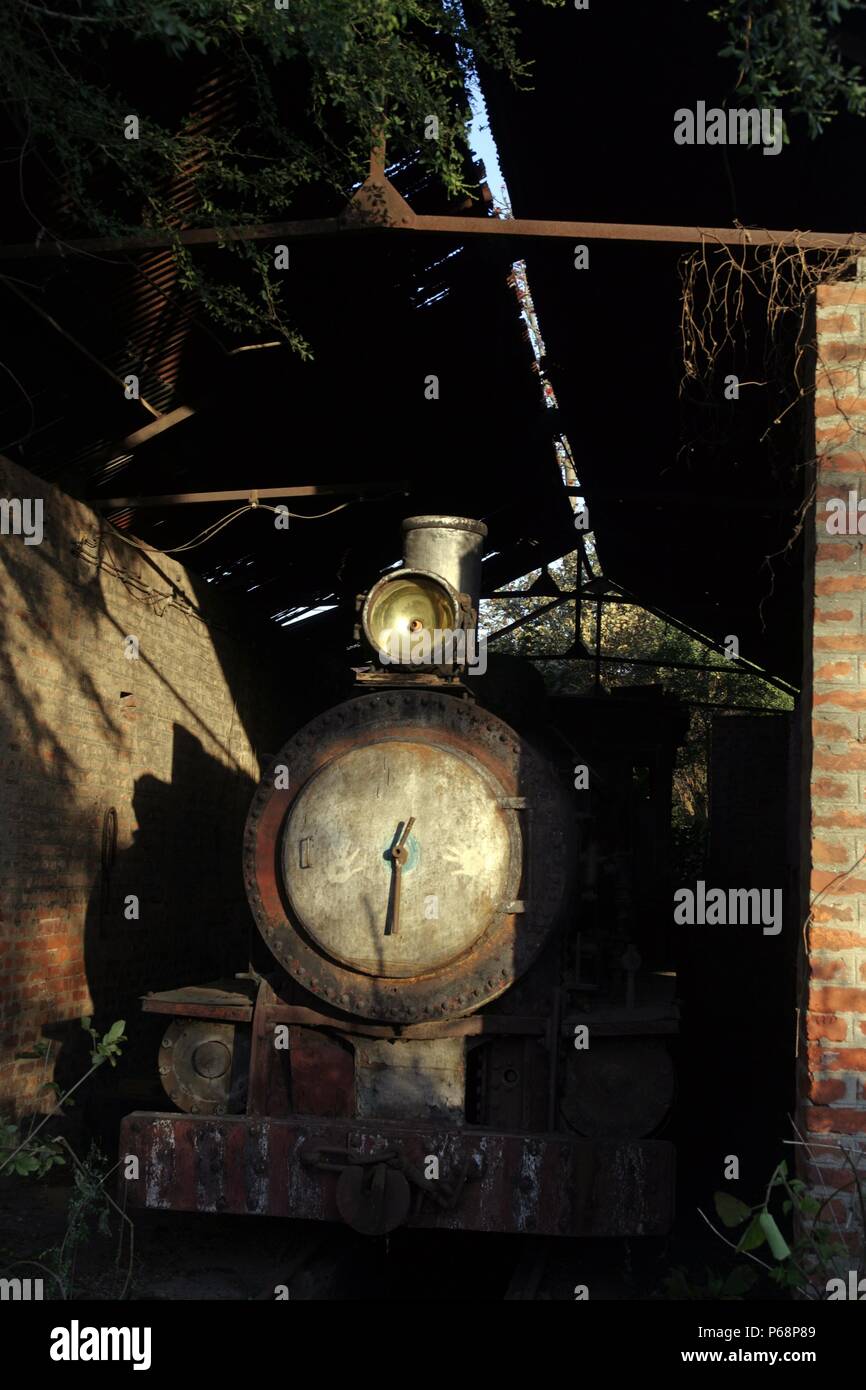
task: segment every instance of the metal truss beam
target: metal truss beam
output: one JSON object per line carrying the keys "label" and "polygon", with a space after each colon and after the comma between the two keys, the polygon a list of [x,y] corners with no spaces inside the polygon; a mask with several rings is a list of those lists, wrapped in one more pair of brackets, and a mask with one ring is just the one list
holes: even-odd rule
{"label": "metal truss beam", "polygon": [[405,480],[394,483],[382,484],[365,483],[326,484],[250,489],[242,489],[135,497],[88,499],[88,506],[105,509],[161,507],[184,504],[219,503],[233,501],[247,501],[251,503],[264,499],[320,496],[337,494],[356,495],[406,489],[409,484]]}
{"label": "metal truss beam", "polygon": [[381,161],[371,161],[372,171],[340,216],[244,226],[194,228],[183,230],[138,231],[127,236],[94,238],[57,242],[44,237],[38,242],[0,246],[0,261],[37,258],[80,253],[137,252],[183,246],[219,246],[231,242],[252,242],[390,231],[424,233],[462,239],[469,236],[514,239],[548,239],[636,241],[675,244],[750,246],[790,246],[807,250],[866,250],[866,234],[851,232],[840,233],[736,227],[677,226],[658,224],[629,224],[574,220],[554,220],[476,216],[416,214],[381,170]]}

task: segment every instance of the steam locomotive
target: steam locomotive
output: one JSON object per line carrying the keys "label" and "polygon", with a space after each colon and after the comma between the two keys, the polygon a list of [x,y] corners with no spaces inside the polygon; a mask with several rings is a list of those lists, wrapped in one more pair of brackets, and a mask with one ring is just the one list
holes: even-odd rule
{"label": "steam locomotive", "polygon": [[381,1236],[401,1226],[576,1236],[664,1234],[673,1218],[674,1145],[660,1135],[673,1102],[677,1004],[666,950],[671,779],[675,752],[686,725],[681,707],[657,690],[546,699],[527,663],[478,662],[477,630],[484,523],[459,517],[425,516],[403,522],[403,561],[358,598],[358,635],[370,657],[355,673],[355,693],[292,734],[259,784],[249,812],[243,847],[245,888],[262,943],[261,956],[236,979],[149,995],[143,1009],[166,1016],[158,1068],[173,1111],[133,1113],[121,1125],[127,1205],[161,1209],[278,1215],[347,1223],[358,1232]]}

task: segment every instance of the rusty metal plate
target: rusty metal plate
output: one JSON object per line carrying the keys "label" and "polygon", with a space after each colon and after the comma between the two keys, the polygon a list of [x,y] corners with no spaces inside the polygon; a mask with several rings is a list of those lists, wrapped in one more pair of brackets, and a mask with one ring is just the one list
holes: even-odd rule
{"label": "rusty metal plate", "polygon": [[328,1116],[351,1115],[354,1107],[354,1058],[350,1045],[326,1034],[318,1029],[290,1026],[291,1107],[296,1113]]}
{"label": "rusty metal plate", "polygon": [[[333,708],[300,730],[277,755],[275,766],[289,768],[289,788],[277,787],[271,777],[259,785],[248,816],[244,844],[245,884],[257,926],[277,960],[303,987],[347,1013],[380,1020],[408,1023],[467,1015],[502,994],[532,963],[557,920],[567,889],[572,803],[549,765],[500,720],[463,699],[423,688],[370,693]],[[336,799],[320,808],[311,834],[285,837],[313,779],[340,760],[387,741],[411,746],[418,764],[436,767],[446,754],[475,771],[477,783],[495,789],[499,815],[510,836],[506,900],[485,925],[477,905],[459,906],[459,895],[446,894],[447,910],[465,913],[451,941],[459,955],[444,961],[434,932],[431,952],[414,974],[395,978],[386,971],[407,964],[382,934],[369,943],[371,921],[382,918],[381,894],[370,907],[357,903],[347,940],[337,941],[336,922],[319,915],[306,926],[292,900],[305,852],[312,855],[317,833],[327,838],[329,824],[346,843],[365,844],[366,822],[375,818],[375,783],[371,783],[368,802],[355,796],[347,809]],[[434,846],[448,843],[450,825],[442,802],[426,831]],[[415,816],[422,855],[421,826],[427,805],[402,809],[396,789],[393,811],[401,821]],[[394,961],[371,974],[372,945],[394,953]],[[282,867],[283,849],[299,856],[287,890]],[[465,864],[448,861],[458,883]],[[523,884],[517,885],[523,845]],[[442,882],[429,891],[442,896]],[[347,959],[334,959],[334,949]]]}
{"label": "rusty metal plate", "polygon": [[341,1220],[336,1187],[349,1162],[320,1168],[313,1161],[321,1151],[375,1164],[381,1155],[397,1154],[405,1171],[423,1173],[430,1157],[438,1159],[440,1189],[453,1195],[452,1201],[436,1200],[437,1182],[429,1182],[427,1194],[416,1185],[408,1227],[575,1236],[636,1236],[668,1233],[673,1218],[674,1146],[666,1142],[607,1143],[556,1136],[524,1136],[472,1129],[289,1117],[284,1120],[240,1116],[211,1119],[198,1116],[138,1113],[125,1117],[121,1129],[120,1157],[138,1156],[140,1177],[123,1182],[126,1205],[166,1210],[256,1214],[331,1221]]}
{"label": "rusty metal plate", "polygon": [[257,985],[253,980],[234,980],[223,983],[219,981],[203,986],[189,986],[173,990],[149,993],[142,998],[142,1012],[172,1014],[183,1017],[217,1018],[237,1022],[248,1022],[252,1017]]}

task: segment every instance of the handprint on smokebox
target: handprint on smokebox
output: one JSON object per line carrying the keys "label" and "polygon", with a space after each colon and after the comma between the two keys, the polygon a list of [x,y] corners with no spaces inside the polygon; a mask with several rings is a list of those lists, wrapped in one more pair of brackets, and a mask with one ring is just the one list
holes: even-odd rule
{"label": "handprint on smokebox", "polygon": [[480,852],[476,847],[465,845],[449,845],[444,847],[443,858],[451,872],[452,876],[472,878],[477,876],[480,866]]}
{"label": "handprint on smokebox", "polygon": [[362,872],[362,865],[354,863],[360,854],[360,848],[349,845],[337,853],[331,863],[328,875],[329,882],[336,885],[344,883],[356,874]]}

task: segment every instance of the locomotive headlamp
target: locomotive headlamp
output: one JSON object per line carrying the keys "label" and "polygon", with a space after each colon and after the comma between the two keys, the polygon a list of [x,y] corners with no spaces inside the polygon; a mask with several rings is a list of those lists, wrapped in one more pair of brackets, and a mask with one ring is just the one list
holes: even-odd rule
{"label": "locomotive headlamp", "polygon": [[363,634],[384,664],[434,666],[460,664],[466,659],[459,643],[465,644],[466,629],[474,627],[478,607],[481,571],[481,548],[488,529],[482,522],[462,517],[431,515],[407,518],[403,523],[403,566],[379,579],[363,600],[362,621]]}
{"label": "locomotive headlamp", "polygon": [[385,576],[377,582],[367,595],[362,612],[362,625],[366,639],[384,660],[398,664],[428,664],[438,634],[456,631],[461,625],[461,609],[459,595],[445,579],[429,572],[404,568]]}

